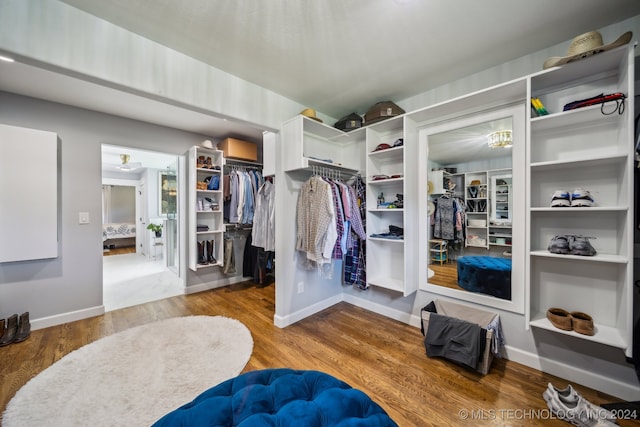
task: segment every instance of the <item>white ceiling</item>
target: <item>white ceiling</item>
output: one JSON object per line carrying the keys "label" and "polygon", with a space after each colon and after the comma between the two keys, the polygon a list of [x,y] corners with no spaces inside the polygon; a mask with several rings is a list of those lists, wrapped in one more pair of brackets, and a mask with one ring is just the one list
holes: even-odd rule
{"label": "white ceiling", "polygon": [[[640,14],[640,1],[634,0],[361,0],[62,0],[69,4],[124,28],[336,118],[354,111],[362,114],[374,103],[383,100],[399,100],[457,79],[566,41],[578,34]],[[215,137],[224,137],[232,133],[251,140],[261,139],[262,130],[240,123],[229,122],[186,106],[164,104],[50,70],[21,64],[0,64],[0,89],[191,131]],[[553,52],[561,57],[566,52]]]}

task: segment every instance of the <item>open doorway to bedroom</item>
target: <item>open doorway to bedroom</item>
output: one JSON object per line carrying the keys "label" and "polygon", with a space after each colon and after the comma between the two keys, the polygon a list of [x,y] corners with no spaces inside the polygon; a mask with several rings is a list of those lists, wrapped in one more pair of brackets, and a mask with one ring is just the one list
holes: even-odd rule
{"label": "open doorway to bedroom", "polygon": [[106,312],[184,293],[184,285],[181,277],[180,266],[178,193],[179,185],[178,156],[156,152],[102,144],[102,174],[103,274],[103,302]]}

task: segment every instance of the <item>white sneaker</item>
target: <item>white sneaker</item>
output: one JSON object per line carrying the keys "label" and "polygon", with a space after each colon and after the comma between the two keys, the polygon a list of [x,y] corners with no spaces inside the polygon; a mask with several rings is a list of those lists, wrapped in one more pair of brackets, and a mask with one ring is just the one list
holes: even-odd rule
{"label": "white sneaker", "polygon": [[617,424],[609,420],[615,420],[614,414],[600,407],[589,402],[573,389],[571,385],[564,389],[558,389],[549,383],[547,389],[543,392],[543,396],[551,412],[559,418],[569,422],[579,427],[595,427],[616,426]]}
{"label": "white sneaker", "polygon": [[585,190],[581,188],[576,188],[571,195],[571,207],[589,207],[593,206],[594,200],[589,190]]}
{"label": "white sneaker", "polygon": [[571,194],[567,191],[562,190],[558,190],[553,193],[551,203],[551,207],[571,207]]}

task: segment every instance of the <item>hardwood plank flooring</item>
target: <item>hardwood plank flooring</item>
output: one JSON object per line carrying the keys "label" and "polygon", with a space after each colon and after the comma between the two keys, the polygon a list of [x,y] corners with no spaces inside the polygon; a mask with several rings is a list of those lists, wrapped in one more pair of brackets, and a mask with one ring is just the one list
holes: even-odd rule
{"label": "hardwood plank flooring", "polygon": [[[258,287],[248,282],[200,293],[172,298],[109,312],[104,315],[35,331],[27,341],[0,348],[0,407],[2,412],[15,392],[31,378],[70,352],[97,339],[131,327],[170,317],[194,315],[219,315],[238,319],[250,329],[254,340],[254,352],[244,371],[278,367],[324,371],[363,391],[383,407],[399,426],[456,426],[460,425],[567,426],[567,422],[550,418],[541,395],[549,381],[560,387],[566,386],[566,381],[510,361],[495,360],[489,375],[483,376],[440,359],[431,359],[426,356],[419,329],[343,302],[283,329],[273,326],[274,286]],[[580,393],[593,403],[599,404],[617,400],[591,389],[573,384]],[[460,412],[476,411],[474,420],[460,418]],[[633,421],[622,420],[618,423],[623,426],[639,425]]]}

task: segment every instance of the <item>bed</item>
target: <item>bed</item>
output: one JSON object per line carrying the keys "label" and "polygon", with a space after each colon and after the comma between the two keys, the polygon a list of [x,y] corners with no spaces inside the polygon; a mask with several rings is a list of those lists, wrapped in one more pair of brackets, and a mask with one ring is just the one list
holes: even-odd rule
{"label": "bed", "polygon": [[103,224],[103,247],[108,248],[130,246],[135,246],[136,228],[134,223],[111,223],[107,224]]}
{"label": "bed", "polygon": [[470,291],[494,296],[502,299],[511,300],[511,276],[512,264],[511,259],[486,256],[464,256],[457,259],[458,285],[464,289]]}

